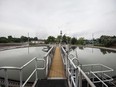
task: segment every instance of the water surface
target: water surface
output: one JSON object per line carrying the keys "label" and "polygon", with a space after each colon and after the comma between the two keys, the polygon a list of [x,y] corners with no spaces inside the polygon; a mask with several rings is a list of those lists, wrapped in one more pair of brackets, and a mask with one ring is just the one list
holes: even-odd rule
{"label": "water surface", "polygon": [[[41,47],[32,47],[22,48],[14,49],[10,50],[0,51],[0,67],[3,66],[11,66],[20,67],[26,63],[30,60],[35,57],[42,58],[43,58],[46,52],[44,52],[42,51],[43,47],[43,46]],[[34,64],[34,60],[33,62],[23,69],[23,80],[25,80],[31,73],[34,69],[35,68]],[[19,80],[19,71],[13,70],[8,70],[8,75],[9,79],[18,80]],[[43,71],[39,71],[39,78],[42,78],[44,76],[44,72]],[[0,77],[4,77],[4,70],[0,70]],[[42,65],[42,63],[40,62],[38,62],[38,66],[41,67]],[[35,76],[34,74],[33,78],[33,80]]]}
{"label": "water surface", "polygon": [[81,64],[103,64],[112,68],[113,70],[114,68],[114,72],[110,73],[110,75],[115,76],[116,76],[116,52],[114,51],[107,50],[103,49],[94,48],[82,47],[77,47],[75,50],[77,51],[78,57]]}

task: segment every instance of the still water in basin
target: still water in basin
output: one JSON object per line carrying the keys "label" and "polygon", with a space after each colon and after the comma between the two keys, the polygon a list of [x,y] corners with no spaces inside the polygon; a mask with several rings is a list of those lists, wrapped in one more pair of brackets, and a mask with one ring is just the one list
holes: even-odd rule
{"label": "still water in basin", "polygon": [[[43,46],[41,47],[31,47],[23,48],[8,50],[4,51],[0,51],[0,67],[5,66],[11,66],[20,67],[26,63],[30,60],[35,57],[42,58],[43,58],[46,52],[44,52],[42,51],[43,47]],[[24,68],[22,74],[23,72],[22,76],[23,74],[23,80],[27,79],[27,77],[31,74],[35,67],[34,62],[36,61],[33,61],[33,62],[28,65],[28,66]],[[9,79],[18,80],[19,80],[19,71],[15,70],[8,70],[8,75]],[[39,78],[41,78],[45,76],[44,73],[44,71],[39,71]],[[4,77],[4,70],[0,70],[0,77]],[[40,61],[38,64],[39,67],[42,67],[42,63]],[[32,81],[34,79],[35,75],[34,75],[31,80]]]}
{"label": "still water in basin", "polygon": [[[43,59],[43,58],[46,53],[41,50],[45,47],[28,47],[30,48],[26,47],[28,48],[11,49],[13,50],[0,51],[0,67],[3,66],[11,66],[20,67],[26,63],[30,60],[35,57],[38,57],[39,59]],[[111,73],[112,76],[116,76],[116,52],[107,50],[99,49],[95,48],[91,48],[77,47],[75,50],[77,51],[78,57],[81,64],[103,64],[110,67],[114,69],[114,72]],[[23,69],[22,76],[23,74],[23,80],[26,80],[30,74],[31,74],[35,67],[34,62],[33,60],[33,62]],[[19,71],[15,70],[8,70],[8,75],[9,79],[18,80],[19,80]],[[45,76],[45,71],[43,70],[39,70],[38,73],[38,77],[40,78],[44,78]],[[0,70],[0,77],[4,77],[4,70]],[[42,62],[38,62],[38,67],[42,67],[43,63]],[[34,82],[35,76],[34,74],[31,80],[32,82],[33,80]]]}
{"label": "still water in basin", "polygon": [[113,51],[102,49],[93,48],[89,48],[85,47],[87,48],[81,47],[77,47],[75,50],[77,51],[78,57],[81,64],[103,64],[112,68],[113,69],[115,70],[111,73],[110,74],[110,75],[115,76],[116,76],[116,52],[114,51]]}

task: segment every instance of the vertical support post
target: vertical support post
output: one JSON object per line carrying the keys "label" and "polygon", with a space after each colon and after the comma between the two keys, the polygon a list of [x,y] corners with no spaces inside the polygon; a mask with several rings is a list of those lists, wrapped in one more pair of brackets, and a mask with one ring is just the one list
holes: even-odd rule
{"label": "vertical support post", "polygon": [[[46,64],[46,77],[48,73],[49,64],[48,60],[49,62],[48,57],[48,56],[45,58],[46,60],[45,64],[46,62],[45,66]],[[47,64],[48,64],[48,65],[47,66]]]}
{"label": "vertical support post", "polygon": [[64,56],[66,63],[66,75],[68,78],[68,52],[66,55],[64,52]]}
{"label": "vertical support post", "polygon": [[[93,82],[94,82],[94,78],[93,74],[91,72],[91,77]],[[91,70],[93,73],[93,68],[94,68],[92,64],[91,69]]]}
{"label": "vertical support post", "polygon": [[36,80],[38,80],[37,69],[37,58],[35,58],[35,70],[36,68],[35,76]]}
{"label": "vertical support post", "polygon": [[73,71],[73,67],[71,65],[71,87],[73,87],[72,82]]}
{"label": "vertical support post", "polygon": [[22,83],[23,85],[22,80],[22,68],[20,71],[20,87],[22,87]]}
{"label": "vertical support post", "polygon": [[[103,80],[103,72],[101,74],[101,80]],[[102,65],[101,67],[101,71],[103,71],[103,67]],[[104,87],[104,84],[102,84],[102,87]]]}
{"label": "vertical support post", "polygon": [[67,74],[68,82],[70,82],[70,74],[68,73],[68,69],[70,69],[70,63],[68,57],[68,51],[66,56],[67,58],[67,68],[66,66],[67,70]]}
{"label": "vertical support post", "polygon": [[78,68],[76,69],[75,70],[76,79],[75,77],[76,86],[78,87],[78,83],[79,79],[78,81],[78,76],[79,72],[78,74]]}
{"label": "vertical support post", "polygon": [[69,62],[68,58],[69,50],[69,45],[66,45],[66,75],[68,75],[68,70],[69,64],[68,60]]}
{"label": "vertical support post", "polygon": [[7,69],[4,69],[5,73],[5,87],[8,87],[8,76]]}
{"label": "vertical support post", "polygon": [[87,81],[87,87],[89,87],[89,83]]}
{"label": "vertical support post", "polygon": [[82,69],[82,64],[80,67],[78,73],[79,71],[79,87],[82,87],[82,75],[80,71],[80,68]]}

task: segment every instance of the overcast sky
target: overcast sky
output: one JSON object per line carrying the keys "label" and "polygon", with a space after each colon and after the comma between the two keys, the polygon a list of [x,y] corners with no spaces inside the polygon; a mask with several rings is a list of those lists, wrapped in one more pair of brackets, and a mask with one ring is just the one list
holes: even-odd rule
{"label": "overcast sky", "polygon": [[88,39],[91,39],[93,33],[94,38],[100,37],[102,35],[116,35],[116,0],[0,0],[0,36],[6,36],[11,35],[14,37],[19,37],[22,35],[27,36],[29,31],[29,35],[33,37],[36,36],[39,38],[45,38],[50,35],[55,36],[57,36],[60,32],[61,29],[63,32],[63,34],[69,35],[72,37],[84,37]]}

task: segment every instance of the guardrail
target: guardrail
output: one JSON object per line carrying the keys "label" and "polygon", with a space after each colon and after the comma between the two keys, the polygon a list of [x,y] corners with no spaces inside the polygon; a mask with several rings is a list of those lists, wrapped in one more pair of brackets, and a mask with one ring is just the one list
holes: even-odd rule
{"label": "guardrail", "polygon": [[[104,82],[108,82],[113,81],[113,78],[105,73],[110,73],[115,70],[113,70],[113,69],[109,67],[102,64],[88,64],[86,65],[82,65],[82,67],[91,69],[87,72],[84,72],[89,75],[90,75],[90,78],[92,78],[92,82],[96,84],[97,83],[103,83],[101,84],[105,86],[106,87],[108,87],[108,85]],[[97,80],[94,80],[95,77]],[[96,69],[97,67],[97,71]]]}
{"label": "guardrail", "polygon": [[87,83],[92,87],[96,87],[93,83],[89,78],[88,76],[87,78],[87,76],[82,70],[79,65],[79,61],[76,66],[73,61],[73,60],[77,60],[78,61],[76,57],[71,59],[69,57],[68,52],[65,51],[63,47],[61,47],[62,53],[64,58],[66,58],[64,62],[65,66],[66,65],[65,69],[66,67],[66,74],[68,81],[68,82],[70,86],[71,87],[82,87],[82,76],[86,79]]}
{"label": "guardrail", "polygon": [[[4,76],[5,80],[5,87],[8,87],[9,86],[8,77],[8,70],[18,70],[20,74],[19,73],[20,79],[20,87],[24,87],[34,74],[35,74],[35,79],[34,83],[32,87],[34,87],[36,84],[38,79],[37,70],[44,70],[45,68],[46,72],[46,76],[47,76],[50,64],[51,64],[51,62],[54,50],[54,47],[51,47],[51,48],[46,54],[43,59],[39,59],[36,57],[35,57],[29,61],[21,67],[17,67],[7,66],[0,67],[0,70],[4,70],[5,74],[5,78]],[[33,62],[34,61],[36,62],[34,64],[35,68],[25,81],[23,83],[22,77],[23,79],[22,73],[23,69],[31,63]],[[40,68],[37,67],[37,61],[43,61],[44,63],[44,67]]]}
{"label": "guardrail", "polygon": [[[85,87],[85,85],[88,86],[87,87],[91,86],[89,87],[96,87],[95,84],[98,83],[102,83],[102,87],[104,85],[105,87],[109,87],[108,86],[105,82],[109,82],[113,80],[113,78],[106,74],[104,73],[108,73],[114,71],[113,69],[109,67],[102,64],[94,64],[82,65],[80,64],[78,59],[77,52],[75,54],[77,55],[73,56],[75,55],[70,53],[69,55],[68,51],[66,52],[63,47],[61,47],[63,60],[64,60],[64,64],[66,67],[65,66],[66,70],[66,74],[67,73],[66,75],[68,80],[68,82],[70,86],[71,87],[82,87],[83,85],[82,84],[82,80],[86,81],[84,80],[86,80],[87,84],[85,84],[84,84],[84,86]],[[88,72],[84,72],[82,69],[82,67],[89,67],[90,70]],[[99,69],[100,70],[95,70],[95,67],[98,67]],[[98,81],[94,80],[94,78],[98,79]],[[88,75],[91,75],[91,77],[86,76]]]}
{"label": "guardrail", "polygon": [[47,77],[49,69],[50,69],[51,64],[54,53],[54,49],[56,48],[52,47],[46,54],[44,57],[45,61],[46,73],[46,77]]}

